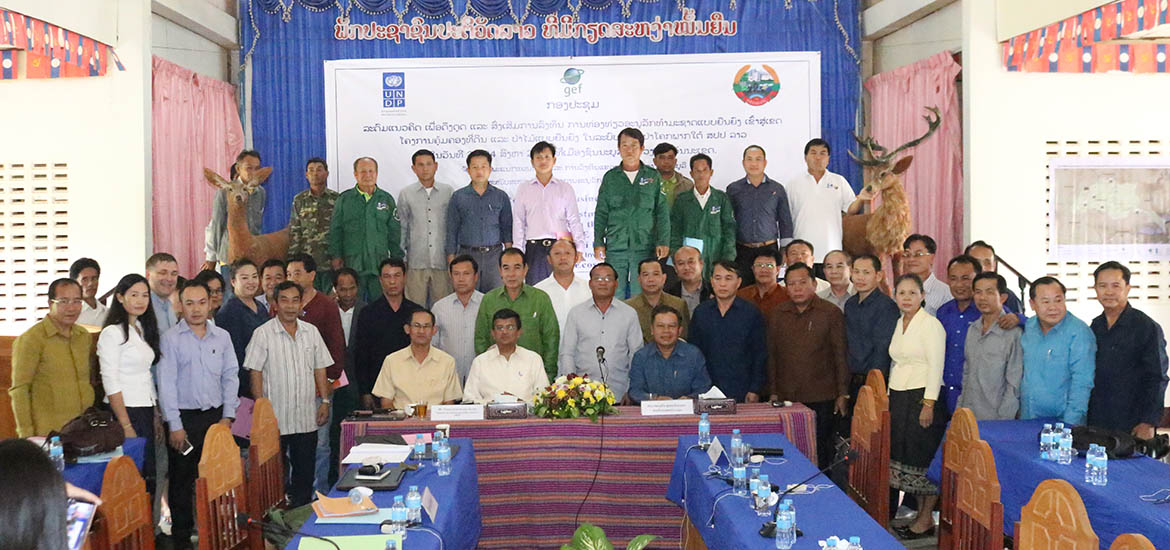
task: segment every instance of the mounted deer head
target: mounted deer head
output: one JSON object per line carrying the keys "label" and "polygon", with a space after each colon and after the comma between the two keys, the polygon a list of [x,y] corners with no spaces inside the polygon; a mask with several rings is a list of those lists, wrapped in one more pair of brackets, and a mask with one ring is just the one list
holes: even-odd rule
{"label": "mounted deer head", "polygon": [[251,179],[247,181],[240,177],[233,181],[227,180],[208,168],[204,168],[204,177],[206,182],[215,189],[222,189],[226,191],[229,206],[234,204],[242,206],[247,203],[249,197],[261,185],[266,182],[272,171],[272,167],[264,167],[255,171]]}
{"label": "mounted deer head", "polygon": [[881,191],[893,184],[894,180],[891,176],[899,175],[909,168],[913,157],[907,156],[894,162],[898,154],[921,143],[938,129],[941,123],[941,115],[938,107],[927,107],[928,113],[922,117],[928,124],[928,129],[922,136],[899,146],[892,151],[881,145],[871,136],[863,139],[854,134],[855,139],[861,147],[862,156],[858,157],[849,150],[848,154],[853,160],[864,167],[871,168],[874,173],[873,181],[866,186],[872,191]]}

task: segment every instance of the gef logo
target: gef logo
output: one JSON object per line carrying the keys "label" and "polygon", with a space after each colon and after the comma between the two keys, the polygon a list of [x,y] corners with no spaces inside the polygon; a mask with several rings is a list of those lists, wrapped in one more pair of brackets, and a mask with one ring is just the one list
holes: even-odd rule
{"label": "gef logo", "polygon": [[383,97],[382,95],[383,108],[405,108],[405,80],[403,72],[385,72],[382,76]]}

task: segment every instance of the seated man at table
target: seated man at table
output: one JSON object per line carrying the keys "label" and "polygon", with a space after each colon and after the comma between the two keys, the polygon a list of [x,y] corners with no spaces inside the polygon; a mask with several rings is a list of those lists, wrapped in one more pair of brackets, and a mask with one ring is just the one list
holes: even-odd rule
{"label": "seated man at table", "polygon": [[653,341],[645,345],[634,354],[630,374],[629,397],[635,404],[650,399],[674,399],[697,396],[709,390],[711,386],[705,359],[697,347],[679,339],[681,315],[677,310],[661,303],[652,310],[652,327]]}
{"label": "seated man at table", "polygon": [[503,395],[513,396],[521,402],[531,402],[534,396],[549,384],[541,356],[535,352],[516,345],[522,331],[521,316],[515,311],[505,308],[493,314],[491,335],[495,344],[473,360],[463,393],[463,402],[468,403],[488,403]]}
{"label": "seated man at table", "polygon": [[629,384],[629,369],[632,356],[642,345],[642,337],[637,315],[633,308],[621,301],[614,298],[618,284],[616,270],[609,263],[601,262],[591,268],[589,285],[592,293],[592,299],[571,309],[567,318],[564,337],[561,341],[557,375],[579,374],[588,375],[592,380],[604,382],[619,401],[627,402],[625,397]]}
{"label": "seated man at table", "polygon": [[1037,316],[1027,320],[1021,342],[1024,354],[1024,370],[1020,392],[1020,418],[1024,420],[1055,417],[1070,425],[1081,425],[1085,423],[1090,394],[1094,384],[1096,345],[1096,338],[1087,325],[1067,310],[1065,302],[1065,286],[1055,277],[1042,277],[1033,282],[1029,290],[1030,303]]}
{"label": "seated man at table", "polygon": [[409,346],[386,356],[373,388],[373,395],[379,399],[381,408],[403,409],[410,404],[453,404],[462,397],[463,392],[452,356],[430,344],[435,332],[435,317],[429,309],[415,309],[412,314],[409,323],[402,328],[411,340]]}

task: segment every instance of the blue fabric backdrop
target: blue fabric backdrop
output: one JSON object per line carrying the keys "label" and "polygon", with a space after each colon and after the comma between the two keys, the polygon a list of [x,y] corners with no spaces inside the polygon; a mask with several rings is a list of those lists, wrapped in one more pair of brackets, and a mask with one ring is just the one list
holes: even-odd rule
{"label": "blue fabric backdrop", "polygon": [[[679,5],[694,9],[696,20],[707,20],[715,10],[739,25],[735,37],[666,37],[658,43],[642,38],[608,38],[591,45],[584,39],[543,39],[538,34],[544,15],[558,10],[567,15],[567,0],[282,0],[240,0],[241,57],[249,56],[252,64],[252,144],[263,155],[264,166],[273,166],[264,221],[265,231],[275,231],[287,225],[293,196],[308,186],[302,173],[306,159],[325,155],[324,76],[323,61],[337,59],[419,57],[520,57],[711,53],[772,51],[821,51],[823,135],[833,149],[829,170],[843,174],[859,190],[862,172],[845,152],[856,148],[850,133],[855,131],[860,94],[859,0],[736,0],[734,9],[728,0],[648,1],[580,0],[579,17],[582,22],[653,20],[656,15],[665,20],[680,19]],[[491,23],[513,23],[510,8],[520,17],[527,1],[530,15],[524,22],[538,25],[536,40],[460,40],[395,43],[387,40],[335,40],[334,25],[343,5],[349,9],[350,23],[359,24],[375,21],[382,24],[398,21],[391,6],[401,11],[410,1],[404,20],[426,15],[428,23],[452,19],[451,9],[462,15],[470,2],[472,15],[502,16]],[[663,89],[685,94],[685,83],[670,83]],[[348,167],[331,167],[335,172],[349,174]],[[630,18],[622,17],[623,5],[628,6]]]}

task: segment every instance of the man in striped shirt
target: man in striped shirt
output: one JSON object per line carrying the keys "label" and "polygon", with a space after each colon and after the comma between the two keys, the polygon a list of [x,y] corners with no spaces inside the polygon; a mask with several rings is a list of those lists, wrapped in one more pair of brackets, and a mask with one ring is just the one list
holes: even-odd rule
{"label": "man in striped shirt", "polygon": [[317,429],[328,421],[331,389],[324,370],[333,365],[334,361],[317,328],[299,318],[303,295],[302,288],[290,280],[276,286],[276,317],[256,329],[246,351],[244,367],[250,371],[251,387],[255,398],[267,397],[272,403],[281,435],[281,448],[291,472],[286,489],[291,506],[295,507],[309,503],[312,495]]}

